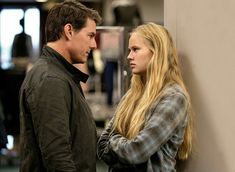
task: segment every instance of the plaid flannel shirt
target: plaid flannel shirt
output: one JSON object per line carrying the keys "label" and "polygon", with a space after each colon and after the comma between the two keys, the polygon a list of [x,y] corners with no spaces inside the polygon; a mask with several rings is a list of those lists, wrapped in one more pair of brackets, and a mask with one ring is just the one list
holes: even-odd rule
{"label": "plaid flannel shirt", "polygon": [[175,165],[176,161],[175,158],[179,147],[183,141],[185,128],[187,124],[188,108],[188,102],[182,90],[178,85],[174,84],[165,89],[162,96],[152,105],[146,119],[144,127],[136,137],[130,140],[117,133],[111,133],[113,118],[107,127],[103,132],[98,142],[98,157],[108,164],[110,171],[116,172],[121,171],[127,171],[140,172],[144,171],[149,172],[175,172]]}

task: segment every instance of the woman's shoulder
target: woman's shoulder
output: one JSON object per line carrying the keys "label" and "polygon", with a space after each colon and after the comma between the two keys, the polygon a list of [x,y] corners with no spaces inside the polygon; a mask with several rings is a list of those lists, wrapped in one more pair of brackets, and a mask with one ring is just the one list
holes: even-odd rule
{"label": "woman's shoulder", "polygon": [[179,84],[173,84],[166,86],[163,90],[161,94],[161,98],[162,97],[169,95],[173,95],[177,94],[185,96],[183,89]]}
{"label": "woman's shoulder", "polygon": [[153,107],[154,107],[161,102],[166,100],[179,99],[185,100],[187,99],[184,92],[182,87],[178,84],[169,84],[171,85],[166,86],[162,91],[158,97],[157,97],[155,102],[153,103]]}

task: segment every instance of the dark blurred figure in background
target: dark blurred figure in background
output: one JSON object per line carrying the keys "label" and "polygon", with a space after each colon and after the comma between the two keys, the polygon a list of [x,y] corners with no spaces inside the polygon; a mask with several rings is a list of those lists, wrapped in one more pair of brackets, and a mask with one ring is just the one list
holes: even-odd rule
{"label": "dark blurred figure in background", "polygon": [[6,148],[6,145],[8,141],[7,140],[7,136],[4,124],[4,118],[2,108],[2,104],[0,99],[0,151],[2,148]]}
{"label": "dark blurred figure in background", "polygon": [[24,17],[20,20],[20,24],[22,27],[22,32],[18,34],[16,34],[13,41],[12,50],[12,56],[13,58],[18,57],[32,57],[32,41],[31,36],[25,33],[24,24]]}
{"label": "dark blurred figure in background", "polygon": [[115,19],[114,21],[114,25],[119,26],[127,26],[131,27],[139,25],[142,23],[142,18],[139,7],[138,6],[135,0],[113,0],[112,4],[111,4],[113,11]]}

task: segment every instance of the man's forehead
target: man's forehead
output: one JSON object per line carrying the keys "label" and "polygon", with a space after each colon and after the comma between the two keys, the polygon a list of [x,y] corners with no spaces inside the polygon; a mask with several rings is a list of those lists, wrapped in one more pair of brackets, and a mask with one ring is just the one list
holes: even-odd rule
{"label": "man's forehead", "polygon": [[94,20],[88,19],[87,20],[84,28],[81,28],[87,31],[88,32],[96,34],[96,24]]}

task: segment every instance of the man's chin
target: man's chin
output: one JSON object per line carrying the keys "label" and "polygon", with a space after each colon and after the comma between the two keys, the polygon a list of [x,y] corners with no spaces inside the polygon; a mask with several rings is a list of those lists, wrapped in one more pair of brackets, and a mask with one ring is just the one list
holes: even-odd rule
{"label": "man's chin", "polygon": [[72,63],[76,65],[77,64],[85,64],[87,62],[75,62],[77,63]]}
{"label": "man's chin", "polygon": [[78,61],[76,61],[72,64],[84,64],[88,61],[86,60],[82,60]]}

